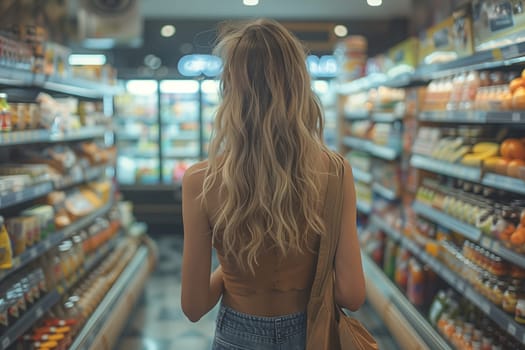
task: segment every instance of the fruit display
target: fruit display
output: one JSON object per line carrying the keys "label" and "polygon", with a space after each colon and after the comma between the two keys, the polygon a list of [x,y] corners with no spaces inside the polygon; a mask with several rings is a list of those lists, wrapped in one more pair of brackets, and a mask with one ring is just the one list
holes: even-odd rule
{"label": "fruit display", "polygon": [[420,127],[417,133],[413,148],[415,153],[451,163],[456,163],[482,169],[487,172],[518,178],[525,178],[525,139],[522,132],[502,128],[495,133],[493,128],[478,126],[474,127],[443,128],[427,127]]}

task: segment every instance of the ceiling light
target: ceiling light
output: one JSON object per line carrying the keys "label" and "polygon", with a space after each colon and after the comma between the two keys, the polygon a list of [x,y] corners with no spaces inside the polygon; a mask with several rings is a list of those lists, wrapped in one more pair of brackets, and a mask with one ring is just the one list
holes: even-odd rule
{"label": "ceiling light", "polygon": [[103,54],[71,54],[68,59],[69,64],[72,65],[104,65],[106,62],[106,56]]}
{"label": "ceiling light", "polygon": [[367,0],[368,5],[374,7],[381,6],[382,4],[382,0]]}
{"label": "ceiling light", "polygon": [[160,33],[162,34],[160,35],[167,38],[173,36],[175,34],[176,30],[175,26],[171,25],[164,25],[161,29]]}
{"label": "ceiling light", "polygon": [[348,34],[348,30],[346,26],[344,25],[336,25],[334,28],[334,32],[336,36],[340,37],[344,37]]}
{"label": "ceiling light", "polygon": [[259,2],[259,0],[243,0],[243,4],[246,6],[257,6]]}

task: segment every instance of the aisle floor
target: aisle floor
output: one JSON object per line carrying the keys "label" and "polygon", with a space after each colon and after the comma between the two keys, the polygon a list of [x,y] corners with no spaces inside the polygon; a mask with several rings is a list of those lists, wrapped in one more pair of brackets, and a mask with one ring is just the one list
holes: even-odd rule
{"label": "aisle floor", "polygon": [[[155,237],[159,247],[159,264],[147,284],[143,295],[140,299],[117,345],[115,350],[210,350],[214,332],[217,307],[196,323],[192,323],[185,318],[180,305],[180,272],[182,260],[182,237],[179,235]],[[381,349],[390,350],[395,350],[399,349],[377,315],[369,305],[365,304],[354,316],[362,321],[377,339]]]}

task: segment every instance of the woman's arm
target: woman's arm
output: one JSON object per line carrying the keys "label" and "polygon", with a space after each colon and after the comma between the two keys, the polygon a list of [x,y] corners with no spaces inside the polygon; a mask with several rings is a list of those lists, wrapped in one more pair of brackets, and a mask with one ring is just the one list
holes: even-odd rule
{"label": "woman's arm", "polygon": [[223,290],[222,268],[218,267],[210,276],[212,247],[211,232],[207,215],[201,204],[200,196],[206,166],[206,162],[201,162],[189,168],[185,173],[182,184],[182,194],[184,234],[184,245],[183,254],[181,304],[183,312],[193,322],[197,321],[215,305],[221,297]]}
{"label": "woman's arm", "polygon": [[357,235],[356,220],[356,200],[354,182],[351,167],[345,159],[345,170],[343,188],[343,206],[341,224],[341,233],[335,259],[335,299],[337,304],[352,311],[356,311],[364,303],[366,295],[365,281],[361,262],[360,247]]}

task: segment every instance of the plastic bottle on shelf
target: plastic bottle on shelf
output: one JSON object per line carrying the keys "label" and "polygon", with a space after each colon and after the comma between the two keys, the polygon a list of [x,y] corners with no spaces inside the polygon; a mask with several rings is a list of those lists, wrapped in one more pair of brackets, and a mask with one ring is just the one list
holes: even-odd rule
{"label": "plastic bottle on shelf", "polygon": [[11,114],[10,107],[7,101],[7,94],[5,93],[0,93],[0,131],[3,132],[7,132],[11,131],[12,127],[11,118]]}
{"label": "plastic bottle on shelf", "polygon": [[449,100],[446,106],[446,110],[452,111],[458,109],[461,101],[463,89],[464,84],[466,79],[467,73],[460,73],[453,78],[452,84],[452,88]]}
{"label": "plastic bottle on shelf", "polygon": [[9,236],[6,228],[4,224],[4,220],[3,216],[0,216],[0,269],[8,269],[12,267],[12,262],[13,256],[10,237]]}
{"label": "plastic bottle on shelf", "polygon": [[474,109],[475,102],[478,89],[480,85],[480,79],[478,71],[472,71],[467,74],[464,82],[461,100],[459,107],[465,110],[470,110]]}

